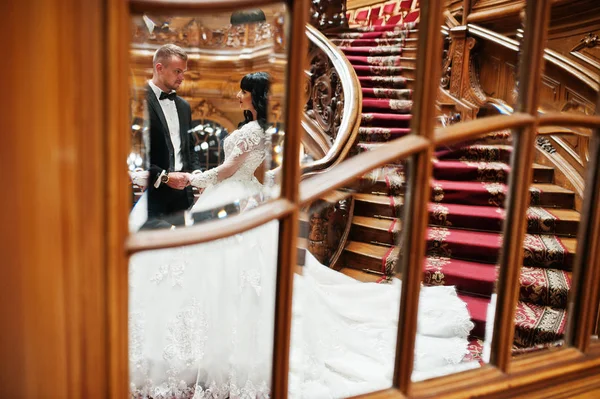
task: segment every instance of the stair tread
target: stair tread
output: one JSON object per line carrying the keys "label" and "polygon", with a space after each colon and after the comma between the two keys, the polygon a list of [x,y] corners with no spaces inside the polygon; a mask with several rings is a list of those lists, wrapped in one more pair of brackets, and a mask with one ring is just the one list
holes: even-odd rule
{"label": "stair tread", "polygon": [[535,183],[530,186],[539,189],[544,192],[563,193],[574,193],[573,191],[559,186],[555,184],[549,183]]}
{"label": "stair tread", "polygon": [[387,253],[389,251],[389,247],[360,242],[354,241],[348,241],[344,250],[349,252],[358,253],[379,260],[383,258]]}
{"label": "stair tread", "polygon": [[[442,204],[452,212],[460,214],[478,216],[475,214],[479,212],[483,213],[496,214],[500,216],[496,210],[503,209],[495,206],[477,205],[446,203]],[[530,206],[529,209],[536,208],[541,208],[552,214],[563,221],[580,221],[580,213],[574,209],[556,208],[550,208],[542,206]],[[440,203],[430,202],[429,207],[440,205]]]}
{"label": "stair tread", "polygon": [[490,298],[472,295],[467,293],[459,292],[457,294],[459,298],[463,300],[467,304],[467,308],[469,312],[470,316],[472,320],[476,320],[484,322],[486,321],[487,309],[490,302]]}
{"label": "stair tread", "polygon": [[363,282],[378,282],[381,280],[381,276],[372,273],[368,273],[360,270],[344,267],[339,270],[339,272],[344,274],[357,280]]}
{"label": "stair tread", "polygon": [[438,263],[439,260],[443,260],[445,265],[443,265],[445,273],[451,273],[455,275],[462,275],[480,280],[484,280],[490,282],[495,282],[496,278],[495,265],[487,263],[483,263],[467,260],[433,256],[425,256],[425,269],[427,265],[433,263]]}
{"label": "stair tread", "polygon": [[[510,166],[507,162],[497,161],[466,161],[451,159],[441,159],[435,161],[437,165],[443,165],[463,163],[471,163],[488,164],[496,166],[504,165],[508,167]],[[544,170],[553,170],[553,168],[542,164],[532,163],[533,169]]]}
{"label": "stair tread", "polygon": [[550,208],[540,207],[552,214],[562,221],[575,221],[579,222],[580,220],[581,214],[577,211],[573,209],[559,208]]}
{"label": "stair tread", "polygon": [[[554,193],[575,194],[572,190],[567,189],[551,183],[532,183],[529,188],[535,188],[540,190],[545,193]],[[457,181],[437,179],[432,179],[433,182],[441,183],[450,186],[454,185],[469,186],[473,186],[480,187],[483,182],[477,181]],[[506,187],[508,186],[503,183],[496,183]]]}
{"label": "stair tread", "polygon": [[[497,215],[502,218],[501,214],[497,212],[500,208],[495,206],[475,205],[466,205],[460,204],[444,203],[443,206],[449,209],[449,213],[472,215],[476,212],[481,213],[487,212],[491,215]],[[353,224],[387,230],[390,226],[393,220],[367,216],[354,216]],[[537,208],[541,208],[552,214],[562,221],[568,221],[579,222],[581,217],[580,213],[573,209],[548,208],[540,207],[529,207],[530,209]],[[373,194],[355,194],[355,199],[361,201],[373,202],[378,204],[389,205],[389,196]],[[561,240],[569,250],[573,249],[577,242],[576,238],[561,237]],[[429,202],[430,212],[432,207],[440,205],[439,203]],[[481,231],[482,234],[500,234],[485,231]],[[453,230],[464,230],[456,227],[447,227]],[[463,231],[480,231],[476,230],[468,229]],[[532,233],[539,235],[539,233]]]}
{"label": "stair tread", "polygon": [[577,242],[577,238],[557,237],[558,238],[559,238],[561,242],[569,253],[576,253]]}
{"label": "stair tread", "polygon": [[393,225],[394,231],[400,230],[400,226],[396,219],[384,219],[372,217],[362,216],[354,216],[352,222],[353,225],[358,225],[376,229],[388,231]]}
{"label": "stair tread", "polygon": [[386,205],[390,205],[390,203],[389,196],[385,195],[372,194],[364,193],[355,193],[354,196],[355,200],[358,201],[368,202],[378,204]]}

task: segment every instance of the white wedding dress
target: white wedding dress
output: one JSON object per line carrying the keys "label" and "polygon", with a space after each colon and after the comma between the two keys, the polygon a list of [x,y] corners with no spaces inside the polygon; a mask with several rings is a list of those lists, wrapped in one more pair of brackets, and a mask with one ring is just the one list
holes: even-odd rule
{"label": "white wedding dress", "polygon": [[[270,389],[277,257],[278,221],[273,221],[247,232],[213,242],[177,248],[142,252],[131,257],[129,268],[130,293],[129,324],[130,386],[133,398],[268,398]],[[291,398],[340,398],[390,387],[392,382],[401,282],[395,279],[391,284],[362,283],[323,266],[309,252],[301,275],[294,275],[292,333],[290,352],[289,391]],[[476,362],[462,363],[467,352],[467,338],[472,326],[466,306],[458,297],[453,287],[423,287],[421,291],[413,380],[419,380],[479,366]],[[252,174],[264,159],[266,135],[257,122],[250,122],[234,132],[225,141],[225,168],[232,167],[235,172],[219,182],[219,171],[211,170],[195,177],[194,184],[205,189],[192,210],[203,210],[251,196],[269,195]]]}

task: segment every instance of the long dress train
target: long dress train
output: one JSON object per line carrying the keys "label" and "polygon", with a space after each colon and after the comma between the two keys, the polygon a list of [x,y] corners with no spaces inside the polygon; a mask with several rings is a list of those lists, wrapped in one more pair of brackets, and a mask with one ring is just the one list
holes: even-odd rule
{"label": "long dress train", "polygon": [[[177,248],[142,252],[130,257],[130,273],[129,336],[130,376],[132,397],[175,398],[268,398],[270,387],[277,257],[278,221],[273,221],[247,232],[213,242]],[[338,398],[390,387],[392,378],[401,284],[397,279],[391,284],[361,283],[322,265],[308,253],[302,275],[294,275],[293,312],[289,383],[291,398]],[[467,337],[472,326],[466,306],[457,296],[453,287],[428,287],[421,290],[414,378],[421,379],[475,366],[461,362],[467,351]],[[219,182],[218,173],[210,171],[196,177],[195,184],[206,189],[192,210],[201,210],[265,192],[252,174],[264,159],[265,133],[255,121],[230,134],[224,143],[226,162],[235,167],[233,175]]]}

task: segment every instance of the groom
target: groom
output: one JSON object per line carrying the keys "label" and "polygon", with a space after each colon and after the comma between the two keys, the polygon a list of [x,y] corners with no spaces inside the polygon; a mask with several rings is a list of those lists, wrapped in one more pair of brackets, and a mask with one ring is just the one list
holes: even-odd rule
{"label": "groom", "polygon": [[190,136],[188,132],[191,128],[191,109],[188,102],[176,95],[176,91],[184,79],[184,74],[187,70],[187,61],[188,57],[184,50],[174,44],[167,44],[160,47],[155,53],[153,59],[153,78],[148,83],[146,96],[150,121],[150,158],[148,202],[148,218],[164,216],[179,211],[187,209],[193,204],[193,195],[189,179],[189,172],[200,169],[199,161],[197,155],[193,150]]}

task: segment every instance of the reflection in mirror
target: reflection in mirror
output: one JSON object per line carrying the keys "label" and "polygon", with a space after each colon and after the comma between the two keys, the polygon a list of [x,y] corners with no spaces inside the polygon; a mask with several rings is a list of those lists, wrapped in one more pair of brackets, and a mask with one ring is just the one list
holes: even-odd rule
{"label": "reflection in mirror", "polygon": [[[544,184],[533,185],[530,212],[536,201],[542,219],[539,225],[542,230],[540,236],[529,234],[525,237],[525,254],[521,276],[521,288],[515,323],[515,344],[513,354],[517,355],[563,345],[567,320],[568,298],[574,295],[571,291],[573,267],[577,246],[577,236],[583,199],[585,173],[589,156],[589,145],[590,129],[570,126],[540,126],[538,130],[537,144],[534,159],[535,165],[543,165],[548,171]],[[562,112],[575,114],[581,111],[567,107]]]}
{"label": "reflection in mirror", "polygon": [[[440,371],[439,376],[477,367],[489,361],[489,352],[492,336],[495,307],[495,290],[498,271],[496,266],[502,245],[505,199],[509,170],[509,162],[512,150],[511,131],[500,131],[486,134],[473,140],[447,146],[438,147],[434,153],[433,166],[432,192],[429,204],[429,226],[427,232],[427,250],[424,268],[424,289],[434,286],[441,286],[457,296],[456,310],[444,310],[435,303],[425,301],[419,302],[419,316],[429,314],[434,315],[442,312],[467,311],[464,327],[469,340],[466,346],[456,348],[463,356],[458,363]],[[423,357],[423,347],[416,346],[416,358]],[[540,174],[546,170],[540,167]]]}
{"label": "reflection in mirror", "polygon": [[[354,155],[370,143],[388,141],[409,134],[411,115],[419,14],[418,1],[409,0],[400,2],[394,1],[357,9],[348,1],[348,27],[339,27],[335,30],[325,31],[325,36],[309,33],[309,48],[306,102],[303,126],[306,133],[303,138],[308,167],[311,161],[336,156],[331,162]],[[337,2],[320,2],[332,6]],[[323,14],[319,20],[328,19]]]}
{"label": "reflection in mirror", "polygon": [[[380,168],[314,201],[303,209],[300,216],[299,265],[294,281],[289,397],[342,398],[392,387],[392,380],[400,298],[401,281],[397,263],[401,241],[402,203],[399,196],[405,189],[403,166],[399,163],[388,168]],[[396,186],[387,186],[385,178],[387,174],[396,176]],[[400,201],[391,209],[389,205],[390,198],[396,198]]]}
{"label": "reflection in mirror", "polygon": [[[402,278],[398,262],[402,254],[404,210],[404,195],[406,191],[407,163],[398,160],[358,178],[341,189],[335,190],[314,201],[302,211],[300,223],[299,271],[294,278],[294,292],[290,362],[290,397],[325,397],[342,398],[384,389],[392,386]],[[422,301],[437,305],[442,314],[423,314],[419,320],[418,342],[425,346],[436,343],[435,348],[425,349],[426,356],[415,360],[415,379],[422,379],[461,361],[468,342],[464,324],[470,321],[465,307],[454,313],[443,311],[459,307],[456,303],[462,303],[455,293],[445,287],[433,287],[422,292]]]}
{"label": "reflection in mirror", "polygon": [[275,220],[251,230],[232,236],[201,244],[137,253],[130,258],[129,271],[129,363],[131,398],[173,398],[177,399],[246,397],[251,398],[269,398],[272,361],[279,223]]}
{"label": "reflection in mirror", "polygon": [[134,134],[133,146],[128,164],[134,193],[134,205],[130,217],[130,230],[180,227],[243,212],[277,196],[279,192],[281,159],[285,131],[283,110],[285,89],[287,16],[285,4],[276,4],[257,9],[239,10],[235,12],[180,16],[147,14],[133,16],[131,20],[132,39],[131,50],[132,130]]}
{"label": "reflection in mirror", "polygon": [[444,15],[445,19],[451,18],[456,21],[457,24],[463,24],[465,13],[464,7],[465,3],[461,0],[447,0],[443,3],[444,5]]}
{"label": "reflection in mirror", "polygon": [[[489,23],[483,27],[478,25],[478,18],[487,12],[495,5],[472,4],[470,9],[463,10],[462,6],[466,3],[449,0],[445,2],[442,30],[443,40],[442,65],[442,73],[437,101],[438,109],[438,122],[442,126],[498,114],[511,114],[516,103],[518,92],[517,68],[520,54],[519,45],[523,31],[522,22],[524,18],[522,14],[512,14],[504,18],[500,24]],[[466,19],[470,13],[475,20],[466,28]]]}

